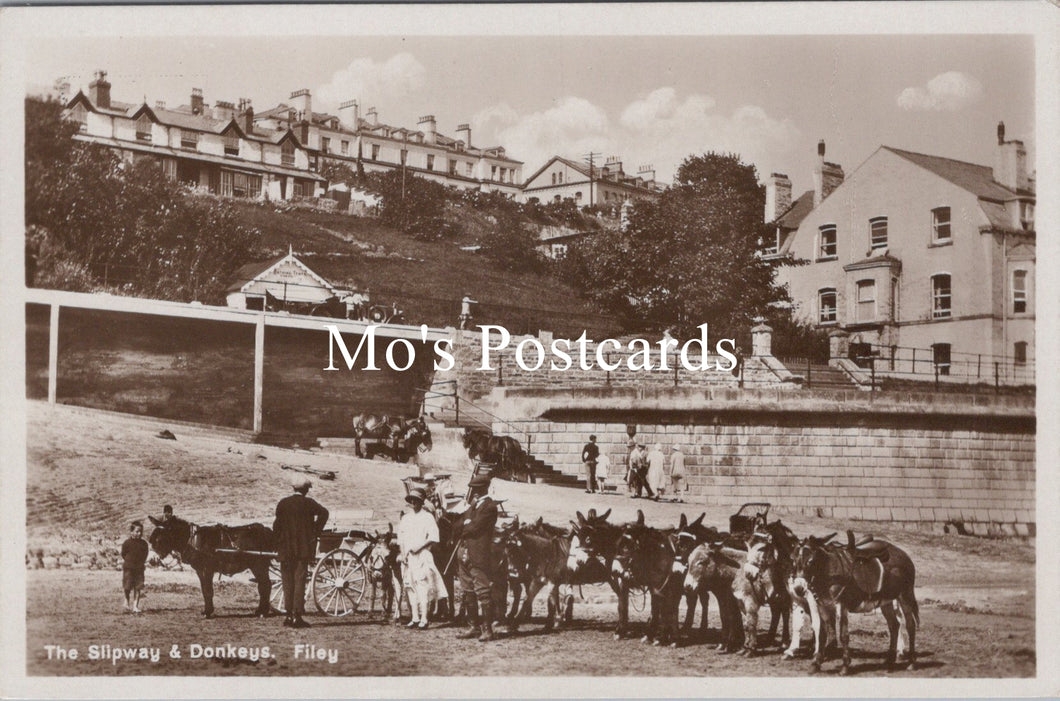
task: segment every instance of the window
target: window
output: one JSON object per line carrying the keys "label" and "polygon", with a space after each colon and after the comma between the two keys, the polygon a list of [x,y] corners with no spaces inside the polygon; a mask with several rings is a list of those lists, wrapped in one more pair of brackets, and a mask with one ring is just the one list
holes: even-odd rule
{"label": "window", "polygon": [[152,142],[151,122],[145,113],[136,121],[136,139],[139,141]]}
{"label": "window", "polygon": [[321,151],[325,153],[330,153],[330,138],[326,137],[321,137]]}
{"label": "window", "polygon": [[949,274],[939,274],[931,277],[932,289],[932,317],[937,319],[951,317],[951,279]]}
{"label": "window", "polygon": [[181,130],[181,147],[187,149],[195,150],[198,148],[199,136],[198,132],[187,130]]}
{"label": "window", "polygon": [[1012,274],[1012,292],[1013,314],[1022,314],[1027,312],[1027,270],[1014,270]]}
{"label": "window", "polygon": [[835,224],[827,224],[820,227],[819,232],[819,236],[818,259],[827,259],[837,257],[837,230]]}
{"label": "window", "polygon": [[900,282],[898,277],[891,277],[891,320],[895,321],[899,321],[900,305]]}
{"label": "window", "polygon": [[262,181],[261,176],[241,173],[233,173],[232,196],[242,198],[252,198],[256,197],[261,193]]}
{"label": "window", "polygon": [[835,323],[837,319],[837,294],[834,288],[819,289],[818,296],[819,324]]}
{"label": "window", "polygon": [[557,176],[556,172],[551,174],[552,185],[556,185],[557,183]]}
{"label": "window", "polygon": [[876,286],[874,280],[864,280],[856,282],[857,304],[857,319],[859,322],[874,321],[876,317]]}
{"label": "window", "polygon": [[1027,362],[1027,355],[1028,343],[1021,341],[1014,344],[1014,363],[1020,365],[1025,365]]}
{"label": "window", "polygon": [[869,221],[870,229],[870,245],[873,250],[887,247],[888,243],[888,233],[887,228],[888,226],[887,217],[875,217]]}
{"label": "window", "polygon": [[371,160],[375,161],[379,160],[380,150],[380,146],[377,144],[373,144],[371,147]]}
{"label": "window", "polygon": [[1034,229],[1035,203],[1031,202],[1021,201],[1019,204],[1020,218],[1023,229],[1027,231]]}
{"label": "window", "polygon": [[581,201],[583,195],[581,191],[577,191],[574,198],[576,202]]}
{"label": "window", "polygon": [[288,140],[281,145],[281,164],[288,166],[293,166],[295,163],[295,148],[293,143]]}
{"label": "window", "polygon": [[88,124],[88,112],[82,104],[77,104],[71,112],[71,116],[78,126],[79,131],[86,131]]}
{"label": "window", "polygon": [[236,135],[227,135],[223,137],[224,145],[224,154],[231,156],[239,156],[239,137]]}
{"label": "window", "polygon": [[426,157],[426,166],[427,170],[433,170],[434,166],[434,162],[435,158],[434,155],[428,154]]}
{"label": "window", "polygon": [[340,147],[342,155],[348,155],[349,147],[349,141],[343,140],[342,139]]}
{"label": "window", "polygon": [[932,210],[933,230],[933,243],[946,243],[951,241],[951,211],[949,207],[940,207]]}
{"label": "window", "polygon": [[933,363],[939,375],[949,375],[951,366],[951,344],[945,343],[932,344],[933,358]]}
{"label": "window", "polygon": [[561,184],[563,183],[563,177],[564,177],[562,172],[558,173],[558,183]]}
{"label": "window", "polygon": [[551,244],[551,257],[554,259],[562,259],[566,257],[568,250],[567,244],[557,243]]}
{"label": "window", "polygon": [[452,159],[448,159],[448,173],[451,175],[457,175],[457,168],[458,162]]}
{"label": "window", "polygon": [[467,162],[465,165],[465,175],[468,177],[472,177],[473,173],[473,163]]}
{"label": "window", "polygon": [[[497,166],[493,165],[491,167],[491,175],[490,179],[492,180],[496,180],[497,178]],[[553,176],[553,184],[555,184],[555,181]]]}

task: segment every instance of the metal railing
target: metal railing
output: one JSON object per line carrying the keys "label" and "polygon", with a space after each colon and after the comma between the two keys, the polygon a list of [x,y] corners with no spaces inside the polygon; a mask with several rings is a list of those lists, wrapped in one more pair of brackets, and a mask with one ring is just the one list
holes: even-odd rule
{"label": "metal railing", "polygon": [[[524,438],[523,448],[525,453],[530,454],[532,443],[532,436],[529,432],[519,429],[515,424],[478,405],[466,397],[460,395],[458,381],[454,380],[445,380],[434,383],[431,389],[416,389],[424,393],[424,407],[429,399],[453,397],[454,403],[454,422],[461,425],[461,405],[463,405],[465,420],[476,424],[493,433],[493,425],[499,423],[508,428],[512,433],[521,434]],[[433,387],[441,384],[452,385],[452,391],[435,391]],[[468,408],[491,419],[489,423],[468,413]]]}

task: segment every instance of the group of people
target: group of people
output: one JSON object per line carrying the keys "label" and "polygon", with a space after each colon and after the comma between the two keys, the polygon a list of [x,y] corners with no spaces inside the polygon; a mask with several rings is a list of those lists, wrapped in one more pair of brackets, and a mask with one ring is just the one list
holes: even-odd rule
{"label": "group of people", "polygon": [[[452,538],[458,543],[455,554],[465,609],[471,629],[457,637],[466,638],[476,637],[483,642],[494,639],[492,624],[494,616],[489,575],[491,563],[494,531],[498,516],[498,504],[487,495],[491,481],[487,475],[474,475],[469,483],[468,507],[454,523]],[[329,515],[327,509],[307,496],[311,481],[298,476],[293,483],[295,493],[278,502],[273,528],[277,545],[277,558],[280,562],[286,614],[283,625],[299,628],[310,626],[304,619],[305,590],[309,566],[316,554],[316,538],[322,531]],[[411,509],[402,516],[397,531],[402,589],[409,602],[412,617],[407,627],[420,630],[428,628],[430,612],[436,601],[449,597],[442,575],[435,562],[433,550],[439,545],[440,535],[435,515],[425,506],[428,502],[425,489],[413,487],[405,498]]]}
{"label": "group of people", "polygon": [[[688,488],[685,467],[685,454],[682,445],[676,445],[672,448],[668,465],[661,443],[655,443],[651,451],[647,450],[645,444],[630,438],[627,446],[626,469],[623,481],[631,498],[645,497],[658,500],[664,493],[679,501]],[[595,435],[591,435],[583,448],[581,459],[585,467],[587,493],[603,492],[605,484],[611,478],[612,462],[609,456],[600,450]]]}

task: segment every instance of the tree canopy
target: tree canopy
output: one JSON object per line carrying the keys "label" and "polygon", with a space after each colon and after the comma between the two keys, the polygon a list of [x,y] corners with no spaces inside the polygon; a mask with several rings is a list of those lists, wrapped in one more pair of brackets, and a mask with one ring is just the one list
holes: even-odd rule
{"label": "tree canopy", "polygon": [[639,202],[633,207],[626,230],[603,233],[589,240],[578,253],[585,271],[585,290],[602,307],[621,316],[630,330],[671,329],[679,336],[690,336],[697,325],[707,322],[716,332],[729,336],[749,327],[754,317],[765,313],[772,303],[786,299],[786,293],[774,283],[774,269],[758,255],[758,241],[763,229],[764,194],[753,165],[745,164],[736,155],[709,153],[686,158],[677,171],[675,186],[652,202]]}
{"label": "tree canopy", "polygon": [[125,163],[111,149],[75,141],[76,127],[63,119],[59,102],[26,99],[26,221],[27,285],[86,291],[104,289],[129,294],[178,300],[218,302],[236,269],[246,262],[259,233],[240,225],[231,207],[221,200],[188,194],[179,184],[163,176],[159,163],[146,159]]}

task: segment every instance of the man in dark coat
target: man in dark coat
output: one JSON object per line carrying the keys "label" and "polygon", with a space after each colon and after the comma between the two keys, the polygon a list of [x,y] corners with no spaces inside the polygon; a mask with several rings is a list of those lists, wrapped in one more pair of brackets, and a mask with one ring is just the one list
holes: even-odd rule
{"label": "man in dark coat", "polygon": [[469,483],[469,495],[470,507],[456,522],[454,538],[458,539],[458,574],[470,629],[456,637],[467,639],[477,637],[482,642],[494,640],[492,625],[494,615],[490,574],[493,564],[493,542],[495,526],[498,516],[498,505],[487,494],[491,479],[485,475],[475,475]]}
{"label": "man in dark coat", "polygon": [[597,491],[597,487],[596,472],[600,450],[596,443],[596,435],[590,435],[589,441],[583,448],[581,459],[586,469],[586,493],[593,493]]}
{"label": "man in dark coat", "polygon": [[328,519],[328,510],[306,495],[312,483],[309,478],[300,475],[291,480],[295,493],[284,498],[277,504],[275,520],[273,526],[277,547],[277,558],[280,562],[286,614],[283,626],[302,628],[310,626],[303,618],[304,612],[306,583],[309,565],[316,558],[316,540]]}

